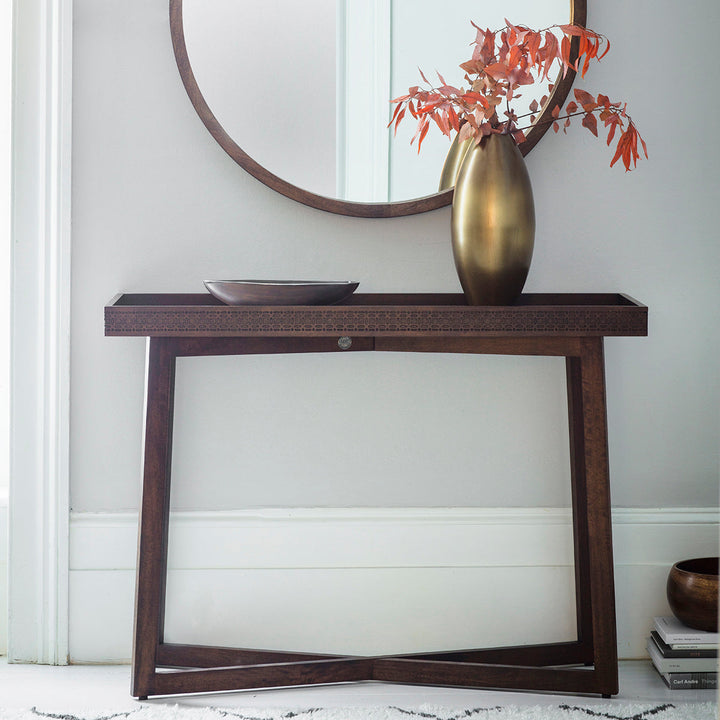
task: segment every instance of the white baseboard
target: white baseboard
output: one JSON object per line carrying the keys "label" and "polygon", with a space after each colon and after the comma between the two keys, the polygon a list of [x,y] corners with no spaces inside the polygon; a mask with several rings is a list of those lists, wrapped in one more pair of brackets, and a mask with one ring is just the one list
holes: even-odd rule
{"label": "white baseboard", "polygon": [[[563,509],[443,508],[418,509],[334,508],[172,513],[165,637],[167,641],[362,654],[474,647],[573,639],[574,611],[572,544],[569,511]],[[76,513],[71,516],[70,555],[70,655],[73,662],[123,662],[130,658],[137,524],[136,514]],[[681,558],[718,554],[718,512],[713,509],[618,509],[613,512],[619,651],[621,659],[645,657],[644,642],[654,615],[668,614],[664,587],[670,565]]]}

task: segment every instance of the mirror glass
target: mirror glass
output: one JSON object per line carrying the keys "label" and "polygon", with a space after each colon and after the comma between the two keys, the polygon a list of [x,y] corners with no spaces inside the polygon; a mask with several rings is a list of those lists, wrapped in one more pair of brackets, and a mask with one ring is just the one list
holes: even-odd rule
{"label": "mirror glass", "polygon": [[[400,202],[437,193],[441,169],[450,144],[448,137],[430,130],[420,153],[409,143],[415,131],[413,118],[406,119],[394,138],[387,126],[393,107],[390,100],[406,93],[409,86],[422,84],[418,68],[434,83],[439,70],[450,85],[466,85],[458,65],[471,57],[475,32],[470,21],[495,30],[505,25],[504,18],[539,29],[570,21],[570,0],[452,0],[443,4],[433,0],[296,0],[182,0],[183,27],[189,63],[202,96],[227,135],[259,165],[293,185],[321,196],[363,203]],[[546,85],[526,88],[523,100],[527,104],[546,93]]]}

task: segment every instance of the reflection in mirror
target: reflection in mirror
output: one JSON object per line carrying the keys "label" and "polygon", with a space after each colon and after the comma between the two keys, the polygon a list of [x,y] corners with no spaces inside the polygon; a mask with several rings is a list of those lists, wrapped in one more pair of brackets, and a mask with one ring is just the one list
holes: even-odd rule
{"label": "reflection in mirror", "polygon": [[[535,29],[543,29],[554,24],[569,22],[569,0],[505,0],[498,2],[464,0],[442,3],[426,1],[426,13],[417,13],[415,0],[394,0],[393,5],[392,93],[394,98],[406,94],[408,87],[423,84],[418,71],[419,65],[430,83],[439,84],[436,71],[440,72],[450,85],[467,87],[463,72],[458,66],[472,56],[473,47],[469,44],[475,39],[476,32],[469,20],[484,28],[499,29],[505,26],[505,18],[516,24],[521,23]],[[440,132],[432,132],[425,138],[421,152],[410,141],[415,132],[415,123],[410,119],[401,125],[390,144],[390,199],[405,199],[436,191],[445,158],[450,146],[449,139]],[[515,105],[520,115],[535,97],[538,101],[547,93],[547,83],[523,87],[522,98]]]}
{"label": "reflection in mirror", "polygon": [[189,59],[198,84],[213,113],[230,136],[256,161],[284,179],[323,195],[335,195],[336,55],[336,0],[264,0],[260,3],[249,0],[183,0],[185,38]]}
{"label": "reflection in mirror", "polygon": [[[410,141],[414,131],[413,122],[404,123],[394,138],[387,126],[392,111],[391,100],[421,82],[418,67],[434,82],[439,70],[450,84],[465,85],[459,64],[471,56],[475,32],[469,21],[495,29],[505,26],[504,18],[538,28],[570,21],[572,3],[567,0],[510,0],[498,1],[456,0],[445,4],[431,0],[274,0],[170,0],[180,7],[189,64],[202,97],[224,132],[259,166],[297,188],[322,196],[361,203],[396,203],[435,194],[450,141],[439,132],[428,135],[420,155]],[[545,94],[544,85],[527,90],[526,103]]]}

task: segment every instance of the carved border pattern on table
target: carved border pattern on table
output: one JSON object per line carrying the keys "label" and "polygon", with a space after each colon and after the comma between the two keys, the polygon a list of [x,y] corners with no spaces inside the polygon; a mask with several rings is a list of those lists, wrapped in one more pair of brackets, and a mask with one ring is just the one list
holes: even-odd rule
{"label": "carved border pattern on table", "polygon": [[369,306],[250,308],[216,306],[140,307],[106,307],[106,334],[136,336],[309,336],[345,334],[359,336],[416,335],[440,335],[489,336],[512,333],[520,335],[644,335],[647,331],[647,310],[641,307],[534,308],[522,307],[491,308],[445,307],[388,308]]}

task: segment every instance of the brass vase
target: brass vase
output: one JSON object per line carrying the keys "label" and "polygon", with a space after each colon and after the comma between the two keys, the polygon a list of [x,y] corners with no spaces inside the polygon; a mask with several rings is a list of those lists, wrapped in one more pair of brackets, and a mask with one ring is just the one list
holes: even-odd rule
{"label": "brass vase", "polygon": [[438,190],[440,192],[448,190],[454,187],[457,176],[467,153],[474,142],[472,138],[460,142],[458,133],[452,142],[444,163],[441,174]]}
{"label": "brass vase", "polygon": [[535,218],[532,190],[525,162],[516,144],[509,135],[493,134],[485,138],[467,152],[455,184],[451,224],[453,253],[457,272],[468,303],[472,305],[511,305],[521,294],[530,266],[534,244]]}

